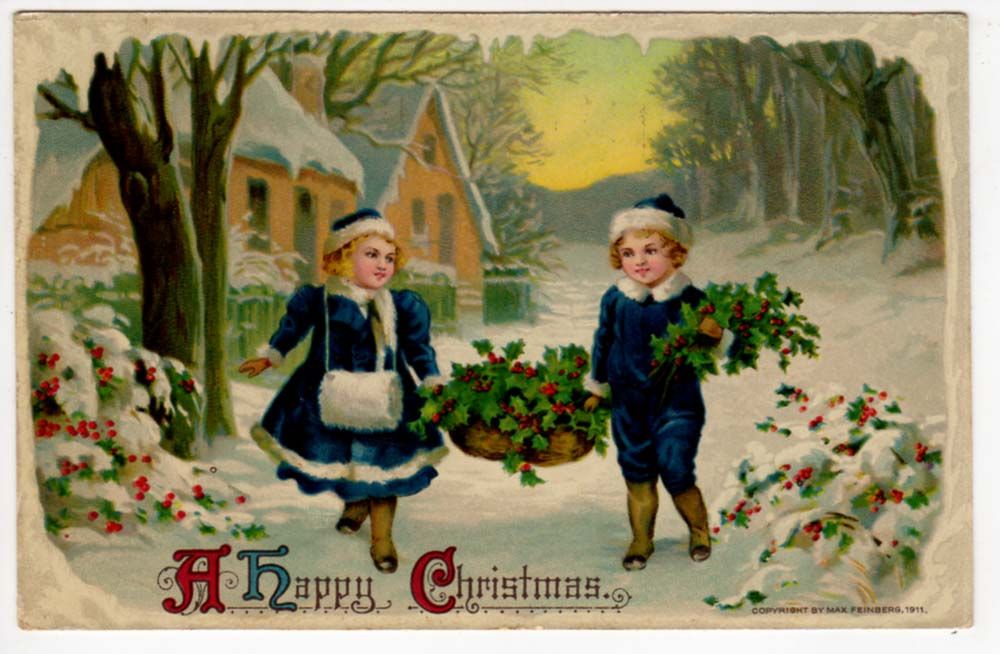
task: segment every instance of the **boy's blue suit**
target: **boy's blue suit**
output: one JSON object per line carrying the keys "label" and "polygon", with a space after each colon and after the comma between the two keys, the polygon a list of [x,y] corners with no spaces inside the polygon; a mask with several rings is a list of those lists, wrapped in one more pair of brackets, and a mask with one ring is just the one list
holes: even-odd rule
{"label": "boy's blue suit", "polygon": [[592,353],[592,378],[589,383],[594,390],[609,386],[613,396],[612,435],[618,450],[618,463],[627,482],[646,482],[661,478],[669,493],[676,494],[695,486],[695,459],[705,417],[705,408],[697,376],[690,369],[682,368],[674,375],[666,401],[661,404],[661,389],[654,387],[649,378],[653,356],[650,340],[652,336],[666,334],[667,325],[681,322],[681,305],[685,303],[695,306],[706,296],[683,273],[677,272],[668,280],[653,290],[625,277],[603,295]]}

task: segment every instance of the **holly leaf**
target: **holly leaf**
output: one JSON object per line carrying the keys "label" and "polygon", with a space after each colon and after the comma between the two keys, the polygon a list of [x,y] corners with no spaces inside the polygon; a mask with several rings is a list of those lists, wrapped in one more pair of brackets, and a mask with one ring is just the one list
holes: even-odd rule
{"label": "holly leaf", "polygon": [[893,414],[900,414],[902,411],[897,401],[893,401],[892,403],[885,406],[884,408],[886,412]]}
{"label": "holly leaf", "polygon": [[844,532],[841,535],[838,545],[838,552],[842,554],[848,552],[850,548],[854,541],[852,537],[848,533]]}
{"label": "holly leaf", "polygon": [[762,603],[767,597],[767,596],[756,590],[746,593],[746,599],[750,601],[754,605]]}
{"label": "holly leaf", "polygon": [[838,533],[838,523],[834,521],[830,521],[825,523],[823,527],[822,532],[824,538],[831,538]]}
{"label": "holly leaf", "polygon": [[539,434],[534,434],[531,439],[531,447],[537,451],[542,451],[547,450],[549,445],[549,441],[543,436]]}
{"label": "holly leaf", "polygon": [[[479,408],[479,414],[482,419],[490,424],[495,418],[505,414],[497,402],[486,402]],[[462,424],[468,421],[467,420],[467,412],[464,407],[456,407],[455,411],[456,415],[462,409],[466,415],[463,417],[456,416]]]}
{"label": "holly leaf", "polygon": [[715,606],[719,601],[716,596],[710,595],[703,598],[703,602],[710,606]]}
{"label": "holly leaf", "polygon": [[520,482],[522,486],[527,486],[532,487],[546,482],[539,477],[533,468],[529,470],[521,471],[520,478]]}
{"label": "holly leaf", "polygon": [[518,427],[518,421],[514,418],[508,415],[500,420],[499,427],[502,432],[509,434],[517,431]]}
{"label": "holly leaf", "polygon": [[487,339],[482,339],[471,342],[471,344],[480,356],[485,356],[493,351],[494,347],[491,341]]}
{"label": "holly leaf", "polygon": [[523,340],[520,339],[509,343],[503,348],[504,357],[512,362],[520,357],[523,353],[525,348],[525,344]]}
{"label": "holly leaf", "polygon": [[916,510],[923,506],[929,506],[929,500],[926,494],[920,490],[916,490],[903,500],[909,505],[911,509]]}

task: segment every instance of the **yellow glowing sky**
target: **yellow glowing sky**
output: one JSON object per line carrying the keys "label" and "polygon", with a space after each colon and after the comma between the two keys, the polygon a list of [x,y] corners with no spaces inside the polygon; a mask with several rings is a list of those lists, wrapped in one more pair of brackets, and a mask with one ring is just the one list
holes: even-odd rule
{"label": "yellow glowing sky", "polygon": [[524,166],[524,171],[533,183],[555,190],[565,190],[585,187],[606,176],[637,172],[651,168],[649,141],[663,125],[676,119],[649,90],[654,80],[654,71],[661,62],[675,53],[680,46],[680,42],[659,40],[651,42],[644,57],[637,42],[628,36],[613,39],[596,37],[580,32],[574,32],[561,39],[568,49],[567,59],[583,72],[578,81],[554,80],[547,86],[543,95],[528,92],[523,99],[528,113],[538,130],[543,133],[543,143],[548,155],[540,163]]}

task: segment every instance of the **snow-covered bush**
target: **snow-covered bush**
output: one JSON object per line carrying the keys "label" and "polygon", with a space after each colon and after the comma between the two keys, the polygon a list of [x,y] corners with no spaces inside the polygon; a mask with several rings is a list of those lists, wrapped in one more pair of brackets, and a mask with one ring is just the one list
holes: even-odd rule
{"label": "snow-covered bush", "polygon": [[706,597],[705,602],[725,611],[763,602],[838,602],[868,604],[880,602],[906,588],[920,573],[920,552],[929,537],[941,505],[938,480],[943,454],[934,444],[944,423],[937,419],[919,423],[905,418],[898,400],[885,391],[865,385],[860,394],[850,400],[837,389],[827,389],[822,399],[805,390],[783,385],[776,390],[781,419],[769,416],[755,426],[770,438],[785,439],[788,445],[775,453],[773,444],[753,443],[715,509],[713,537],[727,548],[751,553],[747,561],[731,577],[739,584],[730,598]]}
{"label": "snow-covered bush", "polygon": [[[79,321],[65,311],[50,309],[32,313],[30,335],[31,376],[37,476],[48,531],[79,543],[145,525],[149,529],[175,525],[211,534],[224,529],[237,537],[257,538],[265,535],[264,528],[241,510],[248,497],[214,476],[202,481],[203,470],[164,451],[160,444],[168,444],[171,451],[177,451],[176,435],[191,433],[200,416],[201,389],[188,370],[178,361],[132,346],[121,332],[106,325],[108,316],[93,315],[93,322]],[[227,515],[226,508],[242,512]]]}

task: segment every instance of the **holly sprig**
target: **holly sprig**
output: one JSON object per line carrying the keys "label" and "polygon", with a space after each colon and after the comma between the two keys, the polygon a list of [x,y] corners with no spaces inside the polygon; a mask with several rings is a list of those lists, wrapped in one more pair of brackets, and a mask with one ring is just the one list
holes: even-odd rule
{"label": "holly sprig", "polygon": [[802,355],[811,358],[818,357],[819,328],[798,311],[803,303],[802,295],[790,288],[780,289],[776,274],[768,272],[757,278],[752,286],[742,283],[708,284],[704,290],[706,296],[695,308],[688,304],[681,305],[681,322],[668,325],[666,334],[653,336],[651,342],[653,357],[650,363],[651,374],[664,380],[672,379],[678,370],[685,367],[690,369],[702,380],[719,373],[719,360],[714,348],[698,330],[705,317],[712,317],[722,328],[733,332],[735,340],[721,365],[728,375],[734,375],[749,367],[756,370],[762,350],[768,349],[778,354],[778,366],[785,372],[794,356]]}
{"label": "holly sprig", "polygon": [[490,340],[478,340],[471,343],[483,360],[469,365],[453,364],[451,378],[446,384],[419,390],[424,402],[419,419],[409,425],[413,431],[424,434],[429,424],[447,430],[481,421],[488,427],[497,429],[510,438],[513,446],[502,465],[509,474],[519,473],[522,485],[533,486],[544,482],[520,454],[527,447],[543,452],[549,445],[547,435],[559,428],[584,433],[599,454],[604,455],[607,449],[606,423],[610,416],[610,408],[605,402],[592,412],[584,410],[583,405],[590,395],[583,385],[590,368],[590,356],[585,348],[575,344],[545,348],[541,361],[523,361],[524,340],[515,340],[498,349]]}

